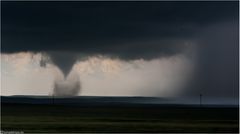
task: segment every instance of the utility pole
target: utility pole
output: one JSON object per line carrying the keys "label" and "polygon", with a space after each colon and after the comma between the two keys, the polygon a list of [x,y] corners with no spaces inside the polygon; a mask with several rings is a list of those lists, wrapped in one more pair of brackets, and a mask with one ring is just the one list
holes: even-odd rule
{"label": "utility pole", "polygon": [[200,94],[200,107],[202,104],[202,94]]}
{"label": "utility pole", "polygon": [[54,106],[54,94],[52,94],[52,103]]}

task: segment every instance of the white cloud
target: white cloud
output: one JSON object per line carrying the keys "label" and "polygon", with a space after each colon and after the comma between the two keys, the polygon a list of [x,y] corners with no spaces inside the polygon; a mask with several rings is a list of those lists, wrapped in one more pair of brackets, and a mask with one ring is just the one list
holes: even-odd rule
{"label": "white cloud", "polygon": [[[108,96],[173,96],[179,93],[184,87],[192,75],[193,67],[192,61],[184,54],[180,54],[174,56],[148,60],[140,59],[127,61],[101,56],[88,57],[85,61],[79,61],[75,64],[73,69],[79,74],[82,88],[79,95]],[[27,94],[38,95],[47,95],[52,92],[54,81],[57,77],[63,77],[59,70],[54,65],[48,64],[46,68],[43,68],[39,66],[41,58],[41,54],[28,53],[21,52],[23,53],[9,54],[1,54],[2,72],[8,72],[6,73],[2,73],[2,79],[1,94],[4,95]]]}

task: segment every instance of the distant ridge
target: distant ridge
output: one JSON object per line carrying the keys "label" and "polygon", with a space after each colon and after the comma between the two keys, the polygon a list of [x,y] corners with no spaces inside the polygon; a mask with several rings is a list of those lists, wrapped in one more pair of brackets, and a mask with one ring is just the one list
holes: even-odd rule
{"label": "distant ridge", "polygon": [[[67,105],[71,106],[71,105],[88,107],[89,106],[117,106],[115,107],[122,106],[130,106],[130,107],[143,105],[148,106],[170,106],[168,105],[175,106],[192,106],[199,107],[199,104],[185,104],[180,102],[176,100],[167,99],[158,97],[153,97],[133,96],[72,96],[74,97],[68,96],[41,96],[21,95],[16,95],[12,96],[1,96],[1,103],[4,104],[38,104],[59,105]],[[213,105],[205,104],[204,107],[238,107],[238,105]]]}
{"label": "distant ridge", "polygon": [[112,97],[92,96],[75,96],[71,97],[67,96],[31,96],[19,95],[15,95],[13,96],[1,96],[1,102],[4,103],[20,103],[39,104],[53,104],[51,103],[60,104],[75,104],[73,105],[80,104],[87,104],[96,103],[100,104],[105,103],[124,103],[143,104],[150,104],[167,102],[167,99],[160,98],[156,97],[122,97],[118,96],[116,97]]}

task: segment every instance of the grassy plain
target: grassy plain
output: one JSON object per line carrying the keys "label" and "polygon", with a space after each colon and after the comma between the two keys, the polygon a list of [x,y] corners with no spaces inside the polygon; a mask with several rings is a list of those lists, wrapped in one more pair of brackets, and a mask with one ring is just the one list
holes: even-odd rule
{"label": "grassy plain", "polygon": [[104,132],[239,132],[238,115],[238,108],[204,107],[178,106],[173,106],[169,105],[165,106],[148,106],[150,107],[142,106],[131,107],[119,106],[93,106],[89,107],[56,105],[38,104],[40,105],[26,104],[2,104],[1,117],[1,130],[8,131],[38,132]]}

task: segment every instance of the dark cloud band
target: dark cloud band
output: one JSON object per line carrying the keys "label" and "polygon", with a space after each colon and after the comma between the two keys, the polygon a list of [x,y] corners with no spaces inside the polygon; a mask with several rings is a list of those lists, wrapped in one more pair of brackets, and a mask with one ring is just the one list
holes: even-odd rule
{"label": "dark cloud band", "polygon": [[237,20],[238,6],[235,2],[2,2],[2,27],[2,52],[7,53],[11,52],[26,51],[73,51],[88,54],[96,54],[94,53],[116,55],[119,57],[127,58],[152,57],[160,55],[170,55],[181,51],[185,47],[185,42],[193,39],[198,30],[206,26],[220,21],[233,20]]}

